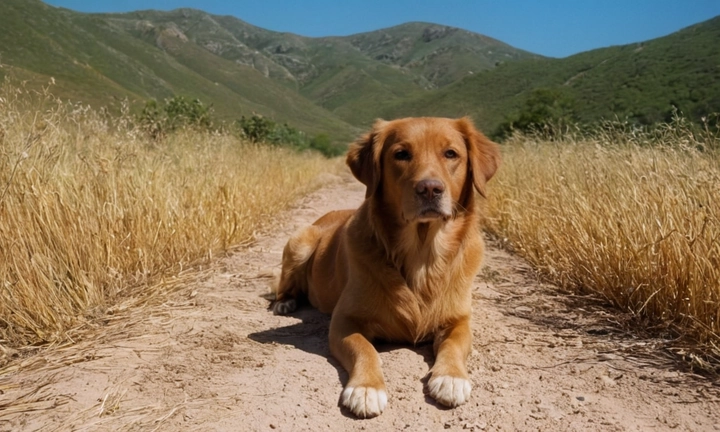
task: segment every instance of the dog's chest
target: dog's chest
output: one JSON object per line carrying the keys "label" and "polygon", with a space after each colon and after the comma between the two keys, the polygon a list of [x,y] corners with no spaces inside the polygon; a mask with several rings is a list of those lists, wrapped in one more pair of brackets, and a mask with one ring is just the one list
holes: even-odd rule
{"label": "dog's chest", "polygon": [[474,263],[468,262],[467,255],[466,241],[474,232],[457,232],[461,230],[441,229],[430,233],[424,241],[414,236],[401,237],[392,260],[394,271],[398,271],[404,283],[389,291],[393,293],[387,301],[394,313],[389,314],[387,318],[399,324],[387,326],[381,333],[392,339],[418,341],[425,340],[437,331],[457,319],[470,313],[470,273]]}
{"label": "dog's chest", "polygon": [[421,315],[420,319],[424,319],[429,315],[435,315],[449,303],[455,303],[456,291],[461,288],[458,283],[463,279],[458,264],[461,260],[462,251],[456,251],[451,257],[446,254],[436,254],[420,255],[406,259],[401,269],[401,273],[408,288],[416,300]]}
{"label": "dog's chest", "polygon": [[450,283],[452,279],[449,274],[436,271],[432,266],[420,265],[416,267],[409,267],[405,272],[404,278],[406,282],[405,292],[407,293],[405,305],[411,307],[406,307],[402,313],[396,317],[405,322],[402,327],[408,333],[400,339],[410,340],[417,343],[429,339],[441,327],[451,320],[456,312],[457,296]]}
{"label": "dog's chest", "polygon": [[459,259],[462,252],[458,247],[454,250],[450,250],[442,232],[423,242],[413,236],[412,241],[405,241],[399,258],[396,262],[402,275],[410,289],[417,294],[421,294],[431,291],[442,290],[448,283],[452,276],[454,262]]}
{"label": "dog's chest", "polygon": [[450,278],[447,270],[443,272],[439,265],[433,262],[424,262],[420,263],[405,263],[401,269],[401,273],[408,287],[416,296],[423,297],[428,295],[432,292],[442,292],[447,285]]}

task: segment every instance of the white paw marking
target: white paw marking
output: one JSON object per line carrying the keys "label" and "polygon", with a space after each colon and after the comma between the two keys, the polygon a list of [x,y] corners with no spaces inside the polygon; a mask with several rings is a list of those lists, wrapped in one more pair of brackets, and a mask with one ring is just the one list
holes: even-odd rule
{"label": "white paw marking", "polygon": [[450,376],[438,376],[430,379],[428,383],[428,388],[430,396],[443,405],[450,407],[455,407],[466,403],[469,399],[471,391],[471,385],[469,381],[463,378],[459,378]]}
{"label": "white paw marking", "polygon": [[387,393],[383,390],[367,387],[346,387],[343,392],[341,398],[341,403],[359,418],[367,418],[374,417],[382,413],[387,405]]}
{"label": "white paw marking", "polygon": [[295,299],[288,299],[290,300],[280,301],[276,302],[273,306],[273,313],[276,315],[285,315],[295,311],[297,307],[297,303]]}

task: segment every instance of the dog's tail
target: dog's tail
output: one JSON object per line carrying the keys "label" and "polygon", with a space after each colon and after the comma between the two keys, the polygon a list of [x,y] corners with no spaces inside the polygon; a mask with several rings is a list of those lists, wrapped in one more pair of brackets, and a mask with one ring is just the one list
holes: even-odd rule
{"label": "dog's tail", "polygon": [[303,300],[307,297],[308,289],[308,266],[316,250],[322,234],[320,228],[313,225],[304,228],[295,233],[289,240],[285,247],[283,252],[281,273],[276,285],[271,290],[271,294],[275,295],[270,307],[276,315],[284,315],[292,312],[297,308],[298,302]]}

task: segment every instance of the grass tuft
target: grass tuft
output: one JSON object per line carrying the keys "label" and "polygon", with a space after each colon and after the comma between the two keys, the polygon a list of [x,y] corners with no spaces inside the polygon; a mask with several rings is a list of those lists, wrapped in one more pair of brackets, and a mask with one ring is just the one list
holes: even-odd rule
{"label": "grass tuft", "polygon": [[177,274],[241,242],[248,241],[268,216],[282,209],[317,184],[313,179],[322,172],[334,169],[322,156],[245,142],[230,135],[182,131],[159,142],[149,140],[143,132],[133,126],[130,115],[114,119],[100,111],[59,101],[47,93],[34,93],[6,82],[0,90],[0,345],[18,346],[67,340],[67,331],[110,309],[118,296],[150,288],[162,277]]}
{"label": "grass tuft", "polygon": [[515,251],[529,260],[544,277],[568,289],[599,294],[617,306],[633,313],[643,323],[672,338],[680,336],[680,340],[720,361],[720,138],[708,129],[698,132],[677,118],[673,123],[648,131],[628,129],[609,124],[586,137],[569,134],[551,141],[538,136],[514,136],[503,148],[504,164],[493,186],[488,205],[488,227]]}

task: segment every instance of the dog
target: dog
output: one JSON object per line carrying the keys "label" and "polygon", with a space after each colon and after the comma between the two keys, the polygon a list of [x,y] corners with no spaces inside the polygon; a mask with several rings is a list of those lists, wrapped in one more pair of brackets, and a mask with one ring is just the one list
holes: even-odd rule
{"label": "dog", "polygon": [[359,418],[370,418],[383,413],[388,399],[379,356],[371,342],[377,340],[413,343],[432,340],[435,358],[427,384],[427,393],[443,406],[456,407],[468,401],[472,389],[465,364],[471,349],[471,283],[480,268],[484,250],[474,192],[486,196],[486,185],[500,165],[499,147],[476,129],[469,118],[452,119],[423,117],[376,121],[371,131],[350,145],[346,161],[353,175],[366,186],[365,200],[357,210],[332,211],[292,236],[283,250],[282,268],[271,309],[281,315],[293,312],[300,301],[306,300],[323,313],[331,314],[329,341],[331,353],[349,373],[349,379],[340,396],[340,403]]}

